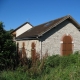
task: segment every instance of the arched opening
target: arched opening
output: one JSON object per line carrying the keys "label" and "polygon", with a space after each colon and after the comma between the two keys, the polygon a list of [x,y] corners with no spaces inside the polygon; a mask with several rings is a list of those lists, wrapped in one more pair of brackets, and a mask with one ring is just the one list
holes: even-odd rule
{"label": "arched opening", "polygon": [[61,46],[62,44],[61,48],[62,46],[62,55],[69,55],[73,52],[72,49],[72,37],[70,35],[66,35],[64,36],[63,37],[62,42]]}
{"label": "arched opening", "polygon": [[31,48],[31,52],[32,62],[35,62],[36,58],[36,48],[35,50],[36,44],[33,42],[32,41]]}
{"label": "arched opening", "polygon": [[22,58],[25,58],[26,56],[25,45],[24,41],[22,44]]}

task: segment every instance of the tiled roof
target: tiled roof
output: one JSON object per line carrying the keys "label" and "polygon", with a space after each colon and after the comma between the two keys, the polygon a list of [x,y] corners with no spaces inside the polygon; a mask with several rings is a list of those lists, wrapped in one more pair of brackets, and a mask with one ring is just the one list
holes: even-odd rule
{"label": "tiled roof", "polygon": [[47,32],[48,31],[55,27],[67,19],[70,19],[79,29],[79,24],[69,15],[67,16],[65,16],[51,21],[41,24],[30,29],[22,34],[15,39],[24,39],[33,37],[37,37],[41,36]]}

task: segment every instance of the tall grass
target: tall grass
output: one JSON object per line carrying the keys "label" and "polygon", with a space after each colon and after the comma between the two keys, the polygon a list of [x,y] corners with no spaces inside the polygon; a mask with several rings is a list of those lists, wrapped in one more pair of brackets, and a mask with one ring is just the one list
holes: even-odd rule
{"label": "tall grass", "polygon": [[56,55],[50,56],[45,59],[42,60],[42,62],[38,61],[30,68],[28,70],[27,65],[23,66],[19,66],[18,69],[17,67],[15,71],[11,71],[9,70],[0,72],[0,80],[80,80],[80,54],[77,54],[80,52],[75,52],[75,54],[72,54],[68,56],[60,56]]}

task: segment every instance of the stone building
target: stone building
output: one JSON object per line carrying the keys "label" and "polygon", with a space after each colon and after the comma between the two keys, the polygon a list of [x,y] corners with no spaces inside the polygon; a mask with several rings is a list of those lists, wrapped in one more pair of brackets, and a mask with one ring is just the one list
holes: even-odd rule
{"label": "stone building", "polygon": [[55,54],[63,55],[67,55],[71,54],[76,51],[79,51],[80,49],[80,25],[69,15],[68,15],[54,20],[53,20],[39,25],[31,28],[26,31],[25,31],[16,37],[16,43],[18,43],[19,51],[23,48],[21,47],[24,46],[25,48],[25,52],[27,57],[30,58],[31,56],[31,51],[35,52],[34,51],[35,49],[36,53],[39,53],[40,54],[40,58],[42,58],[45,54],[46,53],[51,56],[52,55],[57,55]]}

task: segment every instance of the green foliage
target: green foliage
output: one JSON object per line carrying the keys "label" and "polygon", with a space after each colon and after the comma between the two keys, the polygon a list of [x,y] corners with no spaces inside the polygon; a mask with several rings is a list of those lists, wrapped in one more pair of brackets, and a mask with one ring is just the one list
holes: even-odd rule
{"label": "green foliage", "polygon": [[3,71],[0,77],[0,80],[29,80],[31,79],[27,76],[27,72],[23,73],[24,72],[15,71],[17,72],[13,71]]}
{"label": "green foliage", "polygon": [[0,22],[0,70],[6,69],[9,68],[13,68],[14,67],[16,60],[15,62],[16,58],[16,52],[15,54],[16,47],[15,43],[12,41],[12,37],[10,33],[10,32],[5,31],[3,25],[4,24]]}
{"label": "green foliage", "polygon": [[[68,56],[59,56],[59,55],[53,55],[53,56],[49,56],[45,59],[43,58],[43,60],[41,61],[38,58],[35,63],[30,64],[31,61],[30,59],[27,65],[20,66],[16,68],[14,71],[13,70],[12,71],[8,70],[8,71],[2,71],[2,72],[0,72],[0,80],[79,80],[80,79],[80,54],[79,54],[79,51],[77,51],[74,53]],[[10,59],[8,57],[9,56],[9,51],[6,51],[5,49],[7,48],[4,48],[4,50],[5,52],[4,55],[6,55],[7,57],[5,57],[5,59],[3,57],[1,57],[1,59],[2,61],[1,61],[2,63],[0,65],[5,66],[6,65],[6,66],[10,64],[7,64],[9,62],[9,63],[12,64],[12,62],[14,62],[12,57],[13,56],[13,53],[12,56],[10,54],[11,58]],[[0,54],[0,56],[2,56],[3,54]],[[12,62],[10,63],[11,60],[12,59]],[[5,54],[6,52],[7,54]],[[7,63],[5,63],[6,61]],[[3,64],[4,62],[5,64]],[[5,60],[7,60],[5,61]],[[29,67],[29,66],[31,66]],[[7,56],[8,55],[8,56]],[[10,61],[9,61],[10,60]],[[14,64],[14,63],[13,63]]]}
{"label": "green foliage", "polygon": [[[80,54],[77,54],[80,52],[75,52],[74,54],[67,56],[57,56],[59,55],[50,56],[46,59],[44,59],[40,62],[37,61],[35,65],[32,65],[32,67],[28,69],[27,65],[23,66],[19,66],[15,71],[2,71],[0,75],[0,80],[79,80],[80,78]],[[47,70],[49,71],[46,71]]]}
{"label": "green foliage", "polygon": [[71,64],[75,64],[73,65],[77,64],[80,59],[79,56],[80,58],[79,52],[75,52],[75,53],[68,56],[62,56],[56,55],[50,56],[45,60],[45,64],[44,68],[51,67],[49,68],[54,68],[60,66],[63,68],[64,68],[70,65]]}
{"label": "green foliage", "polygon": [[55,67],[60,65],[59,64],[60,59],[59,55],[52,55],[54,56],[49,56],[46,60],[45,62],[45,66]]}

